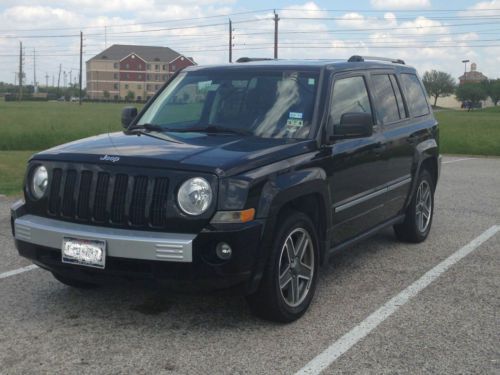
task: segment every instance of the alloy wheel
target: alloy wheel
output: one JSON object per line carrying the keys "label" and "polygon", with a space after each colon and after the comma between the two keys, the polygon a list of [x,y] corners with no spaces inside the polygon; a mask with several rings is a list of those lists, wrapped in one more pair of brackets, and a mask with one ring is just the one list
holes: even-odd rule
{"label": "alloy wheel", "polygon": [[314,255],[314,245],[310,235],[306,229],[302,228],[295,228],[287,237],[282,247],[279,262],[279,285],[280,291],[285,303],[291,307],[295,307],[299,305],[306,299],[312,284],[315,270],[314,267],[315,262]]}

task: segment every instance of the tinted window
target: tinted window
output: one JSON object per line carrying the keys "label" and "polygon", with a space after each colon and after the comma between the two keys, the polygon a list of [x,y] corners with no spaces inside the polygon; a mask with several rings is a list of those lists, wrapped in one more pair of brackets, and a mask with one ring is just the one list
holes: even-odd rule
{"label": "tinted window", "polygon": [[162,92],[141,118],[137,124],[151,123],[159,125],[172,132],[179,131],[184,132],[209,126],[217,126],[238,130],[264,138],[307,138],[311,127],[318,81],[318,72],[280,71],[263,72],[259,70],[234,70],[186,72],[176,77]]}
{"label": "tinted window", "polygon": [[408,105],[412,116],[416,117],[428,114],[429,112],[427,101],[422,87],[417,76],[413,74],[401,74],[402,83],[405,89],[407,100]]}
{"label": "tinted window", "polygon": [[389,75],[374,75],[372,78],[373,86],[373,90],[374,94],[378,101],[379,106],[377,108],[377,112],[378,112],[383,123],[389,123],[397,121],[400,119],[400,115],[397,103],[395,94],[390,80]]}
{"label": "tinted window", "polygon": [[363,77],[358,76],[356,77],[351,77],[337,80],[334,85],[331,108],[330,111],[330,122],[335,126],[339,125],[342,114],[352,112],[372,113],[369,99],[364,79]]}
{"label": "tinted window", "polygon": [[394,93],[395,91],[397,101],[400,118],[407,118],[408,116],[405,109],[404,105],[400,88],[394,75],[391,74],[390,77],[391,83],[393,87]]}

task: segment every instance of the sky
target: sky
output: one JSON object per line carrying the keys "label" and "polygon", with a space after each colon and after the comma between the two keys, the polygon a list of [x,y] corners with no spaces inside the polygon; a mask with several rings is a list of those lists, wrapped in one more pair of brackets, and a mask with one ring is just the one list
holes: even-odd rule
{"label": "sky", "polygon": [[233,21],[233,59],[243,56],[273,57],[274,8],[279,17],[279,58],[324,58],[347,59],[352,55],[379,56],[404,59],[407,64],[416,67],[420,74],[432,69],[448,72],[456,79],[464,72],[464,59],[477,63],[477,69],[490,78],[500,78],[500,0],[475,1],[409,0],[316,1],[211,0],[56,0],[0,0],[0,81],[14,83],[19,66],[19,43],[23,42],[25,83],[33,84],[35,71],[39,86],[57,84],[59,67],[61,66],[61,85],[77,80],[79,67],[80,31],[83,31],[84,71],[86,60],[113,44],[134,44],[166,46],[194,59],[200,65],[228,62],[228,20]]}

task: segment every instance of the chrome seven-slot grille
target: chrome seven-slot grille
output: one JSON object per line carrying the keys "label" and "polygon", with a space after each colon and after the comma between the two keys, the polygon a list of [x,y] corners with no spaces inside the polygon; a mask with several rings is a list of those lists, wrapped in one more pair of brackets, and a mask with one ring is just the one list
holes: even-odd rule
{"label": "chrome seven-slot grille", "polygon": [[160,228],[166,226],[166,213],[169,182],[167,177],[154,177],[143,175],[133,175],[100,171],[53,168],[48,198],[48,204],[47,208],[50,215],[82,222],[106,224],[127,227],[142,227],[146,226]]}

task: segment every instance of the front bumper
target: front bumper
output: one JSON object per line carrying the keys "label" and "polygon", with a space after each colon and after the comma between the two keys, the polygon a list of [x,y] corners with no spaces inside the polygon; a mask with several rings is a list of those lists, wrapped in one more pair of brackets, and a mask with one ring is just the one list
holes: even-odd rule
{"label": "front bumper", "polygon": [[[104,283],[116,281],[149,281],[178,290],[187,291],[235,289],[244,293],[248,292],[255,266],[261,241],[262,223],[257,221],[247,224],[208,228],[197,234],[169,233],[109,228],[73,223],[27,214],[23,202],[16,202],[11,209],[11,221],[17,249],[20,255],[30,259],[36,264],[45,269],[84,281]],[[61,248],[64,237],[70,237],[106,241],[107,247],[106,268],[102,270],[78,265],[67,264],[61,262]],[[215,253],[215,246],[222,241],[227,243],[233,248],[233,256],[228,260],[220,260]]]}

